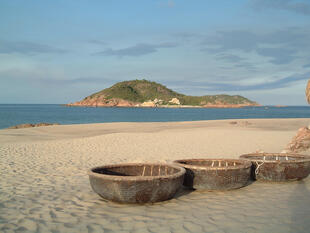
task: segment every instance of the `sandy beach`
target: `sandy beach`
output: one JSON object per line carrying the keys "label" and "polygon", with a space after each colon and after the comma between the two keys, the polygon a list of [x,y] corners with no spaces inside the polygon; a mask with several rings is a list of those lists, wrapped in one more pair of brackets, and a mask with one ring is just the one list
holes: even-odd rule
{"label": "sandy beach", "polygon": [[[300,127],[310,125],[310,118],[307,119],[260,119],[149,123],[112,123],[52,126],[22,129],[0,130],[0,232],[163,232],[309,232],[310,224],[310,176],[303,180],[284,183],[273,183],[255,182],[243,188],[225,192],[216,192],[181,190],[172,200],[159,203],[143,205],[131,205],[119,204],[103,200],[91,189],[86,171],[92,167],[105,164],[129,162],[170,162],[177,159],[194,158],[237,158],[241,155],[259,150],[267,152],[281,152]],[[302,154],[310,154],[310,150]]]}

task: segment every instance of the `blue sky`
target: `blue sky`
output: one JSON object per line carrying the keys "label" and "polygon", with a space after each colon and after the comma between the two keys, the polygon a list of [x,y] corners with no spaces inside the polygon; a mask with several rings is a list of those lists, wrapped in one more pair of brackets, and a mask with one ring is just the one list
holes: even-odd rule
{"label": "blue sky", "polygon": [[310,75],[310,0],[219,0],[215,1],[195,0],[87,0],[26,0],[0,0],[0,103],[66,103],[76,101],[120,81],[144,78],[161,83],[176,91],[190,95],[225,94],[239,94],[263,104],[306,105],[304,90]]}

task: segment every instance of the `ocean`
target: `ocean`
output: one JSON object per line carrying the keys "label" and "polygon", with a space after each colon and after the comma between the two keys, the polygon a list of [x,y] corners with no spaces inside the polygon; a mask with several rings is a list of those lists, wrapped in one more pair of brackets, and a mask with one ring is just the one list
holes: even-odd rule
{"label": "ocean", "polygon": [[57,104],[0,104],[0,129],[6,128],[15,125],[27,123],[36,123],[45,122],[49,123],[70,124],[95,123],[112,122],[160,122],[183,121],[213,120],[226,119],[240,119],[263,118],[310,118],[310,106],[299,106],[277,107],[272,106],[252,107],[229,109],[203,108],[124,108],[110,107],[106,108],[84,107],[68,107]]}

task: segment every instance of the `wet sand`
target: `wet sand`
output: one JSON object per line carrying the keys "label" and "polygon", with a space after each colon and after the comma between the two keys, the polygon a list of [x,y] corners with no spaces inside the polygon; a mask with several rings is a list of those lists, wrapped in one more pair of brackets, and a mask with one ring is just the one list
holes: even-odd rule
{"label": "wet sand", "polygon": [[[216,192],[181,190],[174,199],[160,203],[143,205],[128,205],[113,203],[102,199],[91,189],[86,172],[91,167],[109,163],[155,161],[170,162],[176,159],[191,158],[236,158],[242,154],[262,150],[266,152],[280,152],[295,134],[298,128],[309,125],[310,119],[269,119],[267,120],[237,120],[161,123],[115,123],[80,125],[52,126],[36,128],[7,130],[0,130],[0,232],[176,232],[308,232],[310,225],[310,177],[303,180],[284,183],[273,183],[255,182],[243,188],[225,192]],[[310,154],[308,150],[305,154]]]}

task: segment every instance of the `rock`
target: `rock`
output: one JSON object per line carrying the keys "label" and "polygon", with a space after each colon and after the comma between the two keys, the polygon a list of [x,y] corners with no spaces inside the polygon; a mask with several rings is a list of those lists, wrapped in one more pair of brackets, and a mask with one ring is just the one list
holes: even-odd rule
{"label": "rock", "polygon": [[55,125],[59,125],[59,123],[37,123],[39,124],[34,124],[34,127],[48,126]]}
{"label": "rock", "polygon": [[135,103],[128,101],[120,99],[119,101],[118,99],[117,107],[131,107],[135,105]]}
{"label": "rock", "polygon": [[168,102],[170,103],[178,105],[180,105],[180,103],[179,99],[175,98],[173,98]]}
{"label": "rock", "polygon": [[9,127],[8,129],[12,129],[27,128],[34,127],[34,125],[32,124],[19,124],[21,125],[17,125]]}
{"label": "rock", "polygon": [[146,101],[148,102],[144,102],[139,106],[144,107],[156,107],[156,104],[152,101]]}
{"label": "rock", "polygon": [[137,103],[131,101],[123,100],[125,99],[113,98],[109,99],[102,97],[90,98],[92,97],[88,97],[83,100],[78,102],[68,104],[65,106],[79,106],[98,107],[132,107],[136,105]]}
{"label": "rock", "polygon": [[236,125],[247,126],[253,124],[247,121],[242,121],[238,122],[236,121],[232,121],[228,123],[232,125]]}
{"label": "rock", "polygon": [[155,98],[153,101],[156,105],[160,105],[163,104],[163,100]]}
{"label": "rock", "polygon": [[12,126],[6,129],[15,129],[26,128],[37,127],[46,126],[59,125],[59,123],[44,123],[30,124],[26,123],[28,124],[23,124]]}
{"label": "rock", "polygon": [[292,152],[300,152],[308,150],[310,147],[310,129],[307,127],[303,127],[299,129],[297,133],[290,142],[285,149],[285,151]]}

